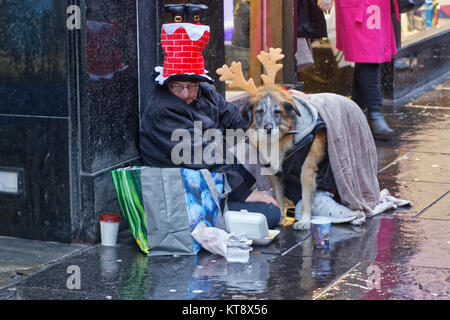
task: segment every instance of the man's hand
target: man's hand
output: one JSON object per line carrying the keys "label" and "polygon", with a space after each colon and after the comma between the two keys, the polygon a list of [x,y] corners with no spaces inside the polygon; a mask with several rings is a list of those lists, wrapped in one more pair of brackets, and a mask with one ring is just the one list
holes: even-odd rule
{"label": "man's hand", "polygon": [[329,14],[332,8],[332,0],[318,0],[317,4],[321,10],[328,14]]}
{"label": "man's hand", "polygon": [[288,93],[292,93],[291,94],[299,97],[303,99],[308,101],[309,100],[311,99],[303,92],[292,89],[288,91],[290,92]]}
{"label": "man's hand", "polygon": [[250,196],[244,201],[247,202],[260,202],[270,204],[272,204],[278,207],[279,207],[279,205],[277,201],[268,193],[264,191],[255,191],[250,194]]}

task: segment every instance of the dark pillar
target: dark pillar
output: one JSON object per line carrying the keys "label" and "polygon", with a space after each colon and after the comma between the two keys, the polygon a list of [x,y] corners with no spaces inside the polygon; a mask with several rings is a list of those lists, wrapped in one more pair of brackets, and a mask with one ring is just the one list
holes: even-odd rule
{"label": "dark pillar", "polygon": [[140,107],[141,115],[145,107],[147,102],[154,92],[155,86],[155,82],[153,76],[155,66],[160,65],[162,58],[161,53],[162,49],[159,43],[160,28],[162,23],[162,17],[163,6],[162,1],[148,0],[138,0],[138,37],[139,45],[138,45],[140,85]]}
{"label": "dark pillar", "polygon": [[[155,87],[152,75],[155,66],[163,64],[163,53],[159,43],[160,28],[163,22],[163,1],[145,0],[132,1],[128,0],[45,0],[21,2],[6,0],[0,3],[0,102],[0,235],[63,242],[98,242],[100,237],[98,218],[103,211],[120,212],[111,177],[111,170],[123,166],[140,164],[139,145],[139,110],[142,112]],[[224,84],[218,81],[215,70],[224,64],[223,21],[223,10],[221,1],[191,1],[206,4],[211,8],[203,23],[211,26],[212,39],[204,51],[206,67],[215,79],[219,91],[224,92]]]}
{"label": "dark pillar", "polygon": [[[7,178],[11,187],[0,191],[0,235],[49,240],[71,241],[71,186],[69,129],[70,131],[68,96],[70,92],[67,80],[66,13],[65,1],[33,1],[22,2],[7,0],[0,3],[0,36],[2,43],[0,53],[0,181],[4,186]],[[16,183],[22,187],[15,189]],[[9,173],[9,179],[4,175]]]}
{"label": "dark pillar", "polygon": [[[139,163],[138,142],[139,108],[136,1],[120,0],[71,1],[47,0],[18,2],[10,0],[0,2],[0,37],[2,41],[0,52],[0,177],[8,179],[8,188],[0,190],[0,235],[65,242],[78,241],[95,242],[99,240],[98,216],[106,211],[119,211],[110,171],[116,167]],[[77,7],[81,15],[77,19]],[[15,188],[16,179],[19,187]]]}

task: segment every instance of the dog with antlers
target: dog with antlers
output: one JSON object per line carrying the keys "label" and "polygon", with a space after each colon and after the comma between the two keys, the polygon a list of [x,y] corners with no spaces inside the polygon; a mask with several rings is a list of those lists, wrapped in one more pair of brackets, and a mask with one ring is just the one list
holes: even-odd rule
{"label": "dog with antlers", "polygon": [[[239,88],[248,92],[251,96],[247,105],[241,109],[242,116],[249,121],[250,125],[247,131],[250,144],[260,151],[260,157],[268,154],[266,150],[270,150],[270,142],[277,138],[279,147],[278,159],[274,159],[272,154],[268,159],[262,159],[262,163],[269,163],[271,170],[274,174],[269,176],[276,199],[280,207],[282,218],[284,217],[284,197],[283,184],[279,174],[282,170],[282,164],[289,152],[295,148],[295,134],[299,134],[297,123],[302,116],[291,93],[285,90],[282,86],[275,84],[275,77],[278,71],[282,69],[283,65],[276,62],[284,58],[281,49],[271,49],[267,52],[262,52],[257,57],[266,71],[266,75],[261,75],[264,85],[257,88],[252,79],[247,80],[243,77],[241,62],[232,62],[230,68],[226,65],[216,71],[220,76],[220,81],[228,81],[230,88]],[[300,166],[300,177],[302,208],[302,218],[293,225],[295,230],[305,230],[310,229],[310,224],[314,195],[316,187],[316,175],[319,165],[326,156],[326,149],[327,141],[325,128],[317,128],[308,152],[303,162],[295,165]],[[270,138],[268,140],[259,138],[258,130],[264,130]],[[298,91],[293,94],[302,94]]]}

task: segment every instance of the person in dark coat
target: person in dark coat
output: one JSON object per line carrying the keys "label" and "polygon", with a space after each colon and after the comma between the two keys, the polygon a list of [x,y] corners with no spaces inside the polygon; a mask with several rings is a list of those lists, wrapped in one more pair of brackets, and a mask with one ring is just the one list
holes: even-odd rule
{"label": "person in dark coat", "polygon": [[322,9],[318,5],[316,0],[299,0],[297,10],[297,36],[300,37],[310,39],[312,40],[327,37],[327,28],[325,18]]}
{"label": "person in dark coat", "polygon": [[[245,209],[252,212],[259,212],[266,215],[269,227],[273,227],[279,224],[281,216],[278,204],[270,193],[252,189],[256,179],[236,159],[229,161],[230,152],[227,148],[225,130],[230,129],[245,129],[246,125],[237,107],[227,102],[214,88],[212,79],[204,68],[204,61],[202,50],[210,40],[210,27],[201,23],[201,14],[207,10],[208,6],[197,4],[171,4],[164,7],[171,14],[173,21],[162,25],[160,39],[165,54],[163,66],[156,67],[155,80],[157,84],[155,92],[148,102],[141,118],[140,139],[140,147],[144,165],[166,168],[180,167],[192,169],[207,169],[211,172],[225,173],[230,189],[227,204],[229,210],[238,211]],[[209,129],[221,133],[221,141],[202,138]],[[175,152],[181,143],[175,136],[180,132],[187,136],[186,141],[182,135],[182,142],[189,148],[181,148],[183,155]],[[211,147],[215,154],[212,159],[204,159],[203,150]],[[201,137],[197,137],[200,131]]]}
{"label": "person in dark coat", "polygon": [[[245,167],[236,161],[232,164],[227,164],[226,158],[227,150],[223,150],[223,163],[206,164],[203,158],[200,163],[195,162],[189,163],[174,163],[172,156],[172,150],[181,142],[172,140],[172,133],[177,129],[186,130],[192,139],[191,146],[195,146],[194,122],[201,121],[203,133],[209,129],[217,129],[222,132],[225,140],[225,129],[246,129],[246,124],[242,118],[237,107],[226,101],[221,95],[217,93],[214,86],[206,82],[194,78],[189,81],[185,77],[179,81],[175,78],[168,81],[165,85],[157,86],[154,96],[148,102],[141,120],[140,139],[140,147],[144,164],[159,167],[181,167],[193,169],[207,169],[212,172],[218,172],[225,173],[229,184],[232,190],[228,197],[228,209],[235,211],[246,209],[251,212],[259,212],[265,214],[270,228],[278,225],[281,215],[278,204],[271,194],[265,191],[252,190],[255,180]],[[202,150],[215,143],[201,139]],[[224,148],[227,143],[223,142]]]}

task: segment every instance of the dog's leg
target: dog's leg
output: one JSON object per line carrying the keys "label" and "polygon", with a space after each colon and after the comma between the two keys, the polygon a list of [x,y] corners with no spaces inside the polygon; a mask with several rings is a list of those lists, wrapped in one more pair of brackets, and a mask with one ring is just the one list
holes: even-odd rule
{"label": "dog's leg", "polygon": [[293,227],[296,230],[307,230],[311,227],[310,223],[312,211],[312,207],[316,185],[316,176],[318,165],[324,158],[326,154],[326,134],[324,130],[320,130],[316,135],[306,159],[302,167],[301,173],[302,199],[302,215],[301,220],[295,223]]}
{"label": "dog's leg", "polygon": [[278,202],[280,208],[281,216],[279,223],[280,225],[283,220],[285,215],[284,204],[284,195],[282,183],[280,178],[274,175],[270,175],[269,178],[271,182],[274,193],[275,200]]}

